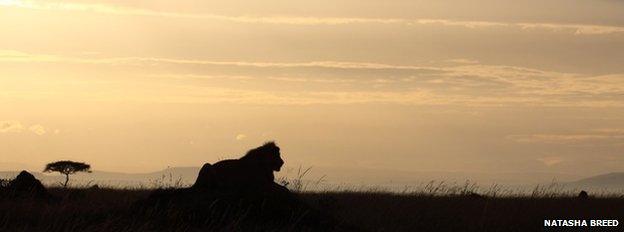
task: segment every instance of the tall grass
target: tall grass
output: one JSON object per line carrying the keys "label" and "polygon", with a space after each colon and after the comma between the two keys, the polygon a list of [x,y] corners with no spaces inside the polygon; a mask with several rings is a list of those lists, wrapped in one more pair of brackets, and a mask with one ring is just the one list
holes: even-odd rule
{"label": "tall grass", "polygon": [[301,166],[299,166],[296,173],[295,173],[294,177],[290,178],[286,176],[279,177],[276,182],[286,187],[291,191],[299,193],[309,191],[308,187],[312,185],[318,187],[323,184],[324,184],[326,180],[324,175],[313,181],[306,181],[306,176],[312,171],[312,167],[305,168]]}
{"label": "tall grass", "polygon": [[[175,178],[174,178],[172,173],[168,173],[168,176],[167,174],[163,174],[158,178],[151,180],[147,187],[149,189],[155,189],[162,188],[166,189],[171,188],[181,188],[190,187],[190,184],[184,182],[181,177]],[[144,186],[140,186],[138,187],[142,187]]]}
{"label": "tall grass", "polygon": [[10,181],[9,179],[0,179],[0,188],[2,188],[7,187]]}
{"label": "tall grass", "polygon": [[[598,190],[589,191],[590,199],[583,200],[576,197],[579,189],[567,189],[562,185],[554,182],[527,190],[517,190],[494,184],[484,187],[470,181],[458,182],[431,181],[419,186],[407,187],[402,191],[388,191],[384,188],[343,186],[339,188],[313,192],[306,190],[324,182],[304,181],[305,177],[311,172],[311,168],[300,168],[292,178],[278,178],[280,182],[297,192],[299,197],[311,206],[348,224],[353,224],[370,231],[541,231],[543,219],[576,218],[621,219],[624,206],[624,192]],[[164,230],[163,224],[168,225],[166,231],[241,231],[245,210],[227,209],[233,213],[228,216],[218,214],[210,216],[219,218],[197,229],[185,222],[191,215],[172,209],[166,213],[166,221],[155,220],[162,212],[145,210],[139,214],[132,210],[132,205],[148,197],[154,188],[182,188],[180,180],[170,176],[163,176],[145,188],[134,188],[122,189],[104,187],[74,186],[68,189],[56,187],[49,188],[50,193],[59,198],[58,202],[52,203],[30,200],[0,199],[0,231],[151,231]],[[276,229],[277,231],[293,231],[294,226]]]}

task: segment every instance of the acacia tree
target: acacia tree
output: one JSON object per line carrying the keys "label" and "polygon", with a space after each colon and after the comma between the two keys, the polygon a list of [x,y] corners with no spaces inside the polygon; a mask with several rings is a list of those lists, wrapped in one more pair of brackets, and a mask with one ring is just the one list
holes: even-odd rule
{"label": "acacia tree", "polygon": [[86,172],[91,173],[91,169],[90,171],[91,166],[88,164],[81,162],[77,162],[66,160],[64,161],[58,161],[51,163],[47,164],[44,170],[44,172],[58,172],[66,176],[65,181],[63,186],[66,188],[69,180],[69,175],[73,174],[77,172]]}

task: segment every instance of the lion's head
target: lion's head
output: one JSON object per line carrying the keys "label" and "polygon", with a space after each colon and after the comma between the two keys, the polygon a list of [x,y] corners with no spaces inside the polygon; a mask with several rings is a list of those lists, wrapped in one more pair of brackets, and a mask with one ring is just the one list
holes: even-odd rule
{"label": "lion's head", "polygon": [[259,147],[253,149],[247,152],[245,156],[240,159],[243,160],[256,162],[263,166],[268,168],[274,171],[280,171],[282,166],[283,166],[284,162],[281,157],[280,152],[280,148],[272,140]]}

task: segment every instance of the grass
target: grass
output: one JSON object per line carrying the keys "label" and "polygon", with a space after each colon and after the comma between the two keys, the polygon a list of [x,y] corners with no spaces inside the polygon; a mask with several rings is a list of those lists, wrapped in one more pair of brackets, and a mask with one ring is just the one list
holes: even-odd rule
{"label": "grass", "polygon": [[[383,188],[337,186],[323,190],[309,191],[324,182],[323,176],[315,181],[302,181],[311,168],[299,168],[294,178],[279,178],[277,182],[287,187],[310,207],[346,225],[352,225],[365,231],[545,231],[543,224],[545,219],[617,219],[624,223],[624,196],[621,191],[590,191],[590,199],[577,198],[578,189],[568,189],[557,183],[537,186],[531,189],[511,189],[497,185],[483,187],[468,181],[461,183],[449,183],[442,181],[432,181],[416,187],[407,187],[402,191],[390,192]],[[149,185],[123,189],[106,187],[90,188],[90,184],[69,188],[49,187],[50,193],[58,198],[52,203],[30,199],[0,199],[0,231],[200,231],[300,231],[298,224],[308,211],[294,212],[286,224],[259,227],[250,224],[263,222],[247,220],[251,209],[235,204],[219,208],[219,200],[190,199],[190,204],[164,208],[164,212],[156,207],[137,211],[135,205],[146,200],[155,189],[167,189],[175,191],[189,186],[171,175],[164,175]],[[0,180],[0,187],[5,186],[8,180]]]}
{"label": "grass", "polygon": [[[619,219],[621,223],[624,218],[624,196],[615,194],[599,194],[589,199],[579,199],[571,192],[556,192],[562,190],[554,186],[543,186],[535,188],[531,194],[523,195],[516,195],[505,192],[496,187],[482,190],[470,183],[454,186],[438,182],[433,182],[418,191],[391,193],[371,190],[311,192],[298,193],[299,197],[310,206],[343,222],[370,231],[543,231],[543,219]],[[155,220],[149,215],[157,213],[148,211],[138,214],[132,208],[134,203],[148,197],[152,190],[147,189],[77,188],[49,188],[52,194],[59,197],[59,203],[49,203],[27,199],[20,200],[0,199],[0,231],[151,231],[163,228],[163,223],[167,224],[167,231],[197,231],[197,226],[187,223],[188,215],[177,211],[167,212],[167,220]],[[236,214],[219,221],[219,227],[208,224],[201,228],[210,231],[216,228],[226,231],[247,230]],[[281,226],[276,231],[289,230],[296,227]],[[223,215],[211,215],[216,218]]]}

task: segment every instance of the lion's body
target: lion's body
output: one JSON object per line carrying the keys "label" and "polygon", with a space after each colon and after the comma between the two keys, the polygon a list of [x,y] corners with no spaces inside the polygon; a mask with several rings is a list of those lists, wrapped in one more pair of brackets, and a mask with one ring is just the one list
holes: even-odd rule
{"label": "lion's body", "polygon": [[218,187],[237,188],[255,188],[271,184],[274,180],[273,171],[257,165],[257,164],[251,162],[247,162],[243,160],[224,160],[216,163],[211,166],[213,176],[215,179]]}
{"label": "lion's body", "polygon": [[237,159],[223,160],[213,164],[206,163],[200,171],[197,179],[193,187],[198,188],[223,189],[232,190],[272,192],[276,191],[287,191],[283,186],[279,185],[274,182],[274,171],[279,171],[284,161],[280,158],[279,148],[274,143],[270,142],[260,147],[250,150],[244,157]]}

